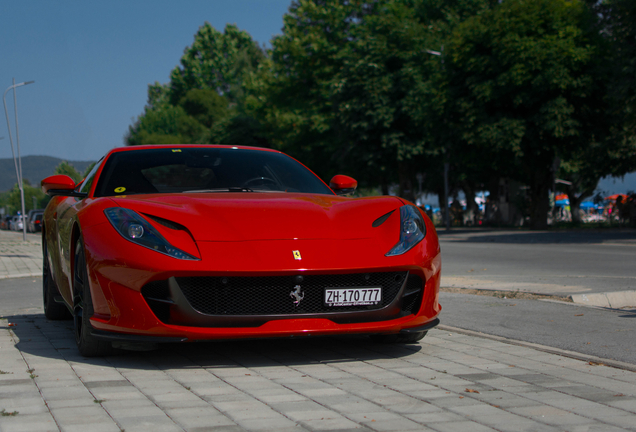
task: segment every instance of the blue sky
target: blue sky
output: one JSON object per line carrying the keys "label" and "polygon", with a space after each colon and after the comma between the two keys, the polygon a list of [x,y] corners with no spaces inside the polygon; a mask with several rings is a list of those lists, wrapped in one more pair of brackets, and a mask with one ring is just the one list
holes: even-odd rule
{"label": "blue sky", "polygon": [[[2,94],[15,77],[16,83],[34,80],[34,84],[15,89],[17,93],[21,155],[47,155],[72,160],[96,160],[110,149],[123,145],[123,137],[134,118],[142,112],[147,96],[147,85],[156,81],[168,83],[170,71],[177,66],[185,47],[192,43],[195,32],[207,20],[220,32],[229,23],[234,23],[261,44],[268,44],[273,36],[281,33],[284,16],[292,0],[189,0],[181,1],[151,0],[63,1],[4,0],[0,2],[0,90]],[[0,138],[0,158],[12,157],[4,109],[0,106]],[[16,138],[13,116],[13,97],[10,91],[6,98],[14,142]]]}

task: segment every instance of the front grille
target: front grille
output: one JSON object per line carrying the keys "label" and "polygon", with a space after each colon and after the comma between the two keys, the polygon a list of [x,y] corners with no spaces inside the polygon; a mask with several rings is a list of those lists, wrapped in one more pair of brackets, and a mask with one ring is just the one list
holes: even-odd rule
{"label": "front grille", "polygon": [[[297,276],[237,277],[179,277],[175,278],[180,288],[190,305],[198,312],[209,315],[283,315],[362,311],[380,309],[388,305],[394,300],[407,276],[407,272],[384,272],[382,273],[363,273],[336,275],[302,275],[302,282],[298,282]],[[324,288],[337,287],[347,288],[381,286],[383,298],[381,304],[373,306],[359,306],[329,307],[324,304]],[[296,285],[300,285],[305,296],[298,306],[294,305],[291,294]]]}

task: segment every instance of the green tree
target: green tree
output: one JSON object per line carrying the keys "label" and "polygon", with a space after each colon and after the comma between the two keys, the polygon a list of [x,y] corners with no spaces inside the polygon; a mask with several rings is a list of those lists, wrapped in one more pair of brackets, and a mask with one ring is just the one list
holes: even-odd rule
{"label": "green tree", "polygon": [[636,169],[636,2],[629,0],[608,0],[594,3],[598,14],[602,19],[600,30],[610,43],[610,78],[609,93],[612,104],[612,139],[619,143],[620,149],[615,150],[615,158],[608,173],[617,176],[621,176]]}
{"label": "green tree", "polygon": [[233,110],[231,114],[215,124],[211,131],[211,135],[210,142],[219,144],[238,145],[261,147],[270,147],[269,142],[263,133],[261,124],[253,117],[244,113],[240,110]]}
{"label": "green tree", "polygon": [[164,84],[156,83],[148,85],[148,101],[144,111],[130,127],[125,137],[126,145],[157,144],[177,144],[218,142],[229,137],[234,140],[242,137],[249,142],[264,141],[249,134],[256,133],[255,122],[241,109],[244,96],[243,80],[255,70],[264,57],[264,53],[248,34],[233,25],[227,25],[223,33],[219,32],[206,22],[195,35],[193,44],[186,48],[178,67],[172,70],[170,83]]}
{"label": "green tree", "polygon": [[[636,2],[629,0],[607,0],[595,3],[598,12],[603,18],[601,30],[612,44],[611,61],[613,75],[612,76],[611,95],[620,103],[616,106],[622,109],[630,128],[636,127]],[[636,131],[632,129],[632,134]]]}
{"label": "green tree", "polygon": [[[40,187],[32,186],[28,180],[24,178],[23,183],[25,205],[25,211],[27,212],[33,209],[46,207],[50,198],[42,192]],[[8,209],[8,214],[15,214],[21,210],[20,191],[17,182],[12,189],[0,196],[0,205]],[[35,208],[34,205],[34,197],[35,199]]]}
{"label": "green tree", "polygon": [[59,174],[66,175],[72,178],[76,184],[81,181],[84,177],[76,170],[74,166],[66,161],[62,161],[55,169],[54,173]]}
{"label": "green tree", "polygon": [[82,178],[86,178],[86,177],[94,167],[97,163],[98,162],[93,162],[89,164],[82,175]]}
{"label": "green tree", "polygon": [[234,24],[227,24],[223,33],[218,31],[207,22],[199,28],[195,35],[193,44],[185,49],[179,66],[172,71],[170,76],[169,93],[170,102],[176,106],[190,89],[210,89],[228,98],[231,102],[236,102],[236,91],[240,86],[245,73],[255,69],[264,57],[264,53],[247,32],[239,30]]}
{"label": "green tree", "polygon": [[209,89],[190,89],[180,101],[178,105],[183,108],[186,113],[207,128],[211,128],[213,124],[222,119],[228,115],[228,100],[213,90]]}
{"label": "green tree", "polygon": [[440,49],[444,37],[457,22],[491,4],[486,1],[469,0],[444,2],[429,0],[405,1],[306,1],[294,2],[284,20],[283,34],[272,41],[271,61],[263,62],[259,72],[248,84],[247,105],[253,115],[259,119],[268,138],[274,146],[318,167],[318,172],[324,179],[343,169],[359,178],[362,183],[381,184],[384,192],[388,192],[388,184],[399,180],[402,196],[413,199],[415,172],[435,166],[433,160],[438,160],[445,142],[438,119],[443,118],[446,104],[443,82],[443,69],[439,59],[428,54],[427,49]]}
{"label": "green tree", "polygon": [[458,114],[462,120],[459,125],[463,140],[461,152],[491,162],[484,168],[506,174],[530,186],[531,218],[533,228],[546,228],[549,205],[548,193],[552,186],[554,173],[551,168],[556,158],[565,160],[587,148],[592,141],[602,141],[607,130],[603,64],[604,60],[603,42],[594,29],[594,17],[583,2],[559,0],[507,0],[494,8],[471,18],[457,27],[451,43],[451,84]]}
{"label": "green tree", "polygon": [[346,2],[330,1],[295,1],[284,18],[283,34],[272,40],[271,58],[261,63],[259,70],[246,81],[246,111],[263,125],[263,131],[272,146],[288,153],[308,163],[323,178],[334,173],[342,162],[337,155],[343,139],[334,126],[334,120],[337,114],[334,109],[332,82],[337,79],[336,74],[342,69],[346,54],[344,49],[350,36],[350,30],[360,18],[361,1]]}
{"label": "green tree", "polygon": [[579,206],[582,200],[592,195],[601,177],[608,175],[620,176],[636,169],[636,92],[636,46],[634,42],[636,38],[636,3],[629,0],[611,0],[598,2],[588,0],[587,2],[600,20],[595,22],[595,30],[603,37],[605,45],[605,67],[603,80],[606,84],[606,109],[604,120],[609,127],[609,134],[605,131],[595,133],[588,146],[576,152],[563,155],[559,170],[559,177],[573,183],[560,186],[568,194],[573,222],[580,222]]}
{"label": "green tree", "polygon": [[146,109],[144,115],[140,116],[135,124],[129,127],[129,133],[126,139],[129,145],[162,144],[184,144],[196,142],[199,137],[205,132],[205,127],[195,119],[187,114],[183,108],[179,106],[165,105],[154,108]]}

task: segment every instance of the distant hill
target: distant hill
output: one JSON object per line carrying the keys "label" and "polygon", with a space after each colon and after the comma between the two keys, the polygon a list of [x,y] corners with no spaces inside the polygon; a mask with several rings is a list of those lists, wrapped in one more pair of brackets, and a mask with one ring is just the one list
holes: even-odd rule
{"label": "distant hill", "polygon": [[[28,180],[33,185],[38,185],[42,179],[54,174],[55,168],[65,159],[47,156],[24,156],[22,159],[22,168],[23,178]],[[0,192],[4,192],[10,189],[17,183],[14,162],[12,158],[0,159]],[[84,173],[85,170],[93,161],[70,161],[69,159],[68,163],[74,166],[79,173]]]}

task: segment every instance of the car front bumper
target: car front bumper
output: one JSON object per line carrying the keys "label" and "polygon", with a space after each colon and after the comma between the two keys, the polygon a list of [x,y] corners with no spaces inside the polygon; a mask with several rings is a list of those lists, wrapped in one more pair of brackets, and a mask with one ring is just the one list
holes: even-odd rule
{"label": "car front bumper", "polygon": [[[183,341],[348,334],[389,334],[435,325],[441,308],[438,302],[441,267],[441,258],[437,241],[424,241],[407,253],[398,257],[384,257],[372,240],[286,240],[263,242],[244,242],[240,245],[226,242],[202,242],[198,244],[201,261],[179,260],[133,244],[116,235],[105,238],[102,233],[92,232],[111,228],[98,225],[83,233],[89,270],[89,281],[95,313],[91,320],[96,336],[112,340]],[[392,301],[379,309],[330,312],[235,315],[204,313],[192,306],[191,299],[180,298],[178,289],[169,288],[180,278],[211,278],[282,277],[357,274],[377,274],[383,272],[395,272],[418,276],[422,285],[417,307],[405,311],[403,301],[406,288],[406,279]],[[163,315],[144,290],[147,285],[168,282],[168,295],[164,297],[168,315]],[[303,260],[293,260],[292,250],[303,250]],[[281,301],[291,302],[290,294],[294,287],[291,283]]]}

